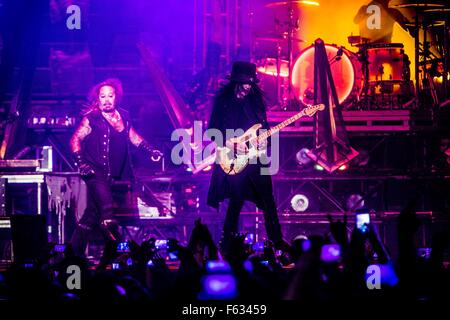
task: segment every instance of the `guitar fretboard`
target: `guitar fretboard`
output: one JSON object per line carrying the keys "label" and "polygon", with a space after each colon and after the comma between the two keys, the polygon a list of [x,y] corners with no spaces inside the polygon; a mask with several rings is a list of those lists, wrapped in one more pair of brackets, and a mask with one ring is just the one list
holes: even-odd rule
{"label": "guitar fretboard", "polygon": [[265,140],[273,134],[281,130],[285,127],[299,119],[305,115],[305,108],[304,110],[287,119],[275,126],[260,135],[256,137],[256,143],[258,143]]}

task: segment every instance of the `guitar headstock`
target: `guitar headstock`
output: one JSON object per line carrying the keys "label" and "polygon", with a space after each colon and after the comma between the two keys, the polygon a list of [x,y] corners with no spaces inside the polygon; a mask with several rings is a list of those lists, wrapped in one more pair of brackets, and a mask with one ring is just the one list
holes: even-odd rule
{"label": "guitar headstock", "polygon": [[314,115],[317,111],[321,111],[324,110],[325,106],[324,104],[316,104],[318,105],[313,105],[309,106],[303,110],[306,115],[310,117]]}

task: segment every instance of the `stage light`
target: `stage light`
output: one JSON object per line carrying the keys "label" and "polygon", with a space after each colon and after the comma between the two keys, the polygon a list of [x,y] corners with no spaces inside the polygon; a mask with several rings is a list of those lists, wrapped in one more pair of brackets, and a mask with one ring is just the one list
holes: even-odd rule
{"label": "stage light", "polygon": [[[340,170],[341,171],[345,170],[349,167],[348,163],[354,159],[359,153],[357,151],[350,147],[348,154],[344,156],[340,155],[340,159],[335,159],[331,161],[327,160],[327,156],[326,152],[315,150],[309,151],[308,155],[315,163],[314,168],[319,171],[325,170],[331,173],[336,170]],[[333,147],[333,149],[337,149],[337,147]]]}
{"label": "stage light", "polygon": [[36,117],[38,116],[33,116],[28,119],[28,123],[27,124],[29,128],[66,128],[75,126],[76,121],[74,117],[64,116],[59,117],[49,116],[44,116]]}
{"label": "stage light", "polygon": [[301,148],[296,154],[296,160],[298,165],[301,166],[305,166],[311,163],[312,161],[312,159],[307,155],[310,151],[310,150],[306,148]]}
{"label": "stage light", "polygon": [[315,164],[314,167],[315,170],[319,171],[323,171],[325,169],[323,167],[317,164]]}
{"label": "stage light", "polygon": [[303,252],[307,252],[310,250],[311,246],[311,242],[306,235],[300,234],[301,235],[297,235],[292,241],[298,243],[301,248],[301,249]]}
{"label": "stage light", "polygon": [[293,241],[298,240],[307,240],[308,238],[307,236],[303,234],[298,234],[300,235],[295,236],[293,240]]}
{"label": "stage light", "polygon": [[314,6],[318,6],[320,5],[319,2],[315,1],[309,1],[305,0],[300,2],[303,4]]}
{"label": "stage light", "polygon": [[295,194],[291,200],[291,206],[294,211],[299,212],[303,212],[308,209],[309,205],[309,200],[305,195],[301,194]]}
{"label": "stage light", "polygon": [[347,209],[348,211],[352,212],[357,210],[363,208],[365,204],[364,200],[362,196],[358,194],[353,194],[349,196],[346,203]]}
{"label": "stage light", "polygon": [[445,139],[441,141],[440,149],[446,157],[446,161],[449,165],[450,163],[450,140],[446,139]]}
{"label": "stage light", "polygon": [[209,165],[203,169],[204,172],[208,172],[213,168],[211,167],[213,166]]}

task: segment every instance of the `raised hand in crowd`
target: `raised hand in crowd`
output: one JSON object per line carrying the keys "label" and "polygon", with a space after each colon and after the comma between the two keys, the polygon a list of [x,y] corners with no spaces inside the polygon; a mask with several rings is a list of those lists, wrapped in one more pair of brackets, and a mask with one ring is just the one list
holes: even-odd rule
{"label": "raised hand in crowd", "polygon": [[329,215],[328,213],[327,218],[330,224],[330,231],[333,237],[337,243],[344,247],[347,247],[349,243],[347,232],[347,225],[348,219],[347,214],[344,214],[344,217],[342,222],[339,218],[338,220],[334,220],[330,214]]}

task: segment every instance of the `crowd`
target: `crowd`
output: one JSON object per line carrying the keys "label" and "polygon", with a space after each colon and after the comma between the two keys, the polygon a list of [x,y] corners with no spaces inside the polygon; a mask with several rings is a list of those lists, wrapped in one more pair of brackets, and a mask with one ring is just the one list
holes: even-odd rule
{"label": "crowd", "polygon": [[[235,234],[230,244],[231,248],[223,257],[214,242],[207,226],[200,221],[196,222],[187,245],[183,246],[175,239],[148,239],[139,245],[132,241],[118,244],[112,241],[106,244],[100,262],[93,267],[87,260],[75,255],[69,244],[61,253],[51,249],[41,260],[31,263],[16,263],[0,276],[0,299],[10,301],[50,301],[125,302],[226,300],[245,301],[271,301],[294,300],[304,304],[330,302],[344,303],[348,301],[377,303],[390,302],[401,299],[407,302],[424,304],[449,301],[450,271],[444,263],[444,254],[449,245],[449,233],[438,233],[433,236],[431,251],[420,255],[414,241],[419,225],[413,206],[408,206],[400,213],[398,221],[398,244],[399,256],[395,261],[390,257],[389,250],[382,242],[374,225],[368,224],[364,230],[348,225],[347,221],[336,221],[329,217],[330,225],[329,233],[323,235],[299,236],[291,240],[290,247],[282,251],[276,250],[270,241],[256,242],[247,234]],[[80,279],[75,279],[67,267],[76,265],[79,269]]]}

